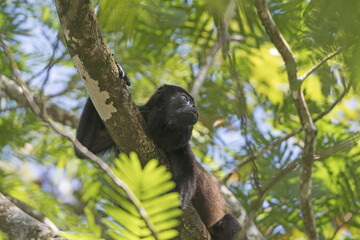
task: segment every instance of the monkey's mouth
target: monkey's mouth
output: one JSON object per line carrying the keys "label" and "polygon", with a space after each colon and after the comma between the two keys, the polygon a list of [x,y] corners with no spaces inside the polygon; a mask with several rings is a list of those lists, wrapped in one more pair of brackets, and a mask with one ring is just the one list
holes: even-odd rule
{"label": "monkey's mouth", "polygon": [[192,112],[197,118],[198,119],[199,118],[199,114],[198,111],[194,110],[190,110],[190,112]]}

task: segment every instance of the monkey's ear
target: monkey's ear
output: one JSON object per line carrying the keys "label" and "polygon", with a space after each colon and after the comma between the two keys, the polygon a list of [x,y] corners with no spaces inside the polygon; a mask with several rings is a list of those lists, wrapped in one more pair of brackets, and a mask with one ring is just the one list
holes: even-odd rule
{"label": "monkey's ear", "polygon": [[160,95],[169,90],[169,86],[172,86],[170,85],[165,84],[161,86],[156,90],[156,93],[155,91],[154,96],[156,96]]}
{"label": "monkey's ear", "polygon": [[150,112],[151,109],[146,105],[142,105],[137,107],[139,108],[140,112],[147,123],[147,117]]}

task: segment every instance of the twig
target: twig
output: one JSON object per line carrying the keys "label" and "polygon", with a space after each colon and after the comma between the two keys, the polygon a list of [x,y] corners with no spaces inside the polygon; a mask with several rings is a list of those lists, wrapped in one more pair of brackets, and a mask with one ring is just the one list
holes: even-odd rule
{"label": "twig", "polygon": [[[289,173],[296,169],[297,168],[299,164],[298,163],[299,159],[295,160],[273,178],[266,186],[262,187],[259,195],[256,201],[252,205],[251,209],[252,209],[249,214],[250,215],[252,210],[257,211],[261,206],[262,200],[265,195],[266,191],[267,192],[283,178]],[[333,147],[324,150],[318,155],[319,157],[317,161],[326,157],[330,155],[338,152],[343,150],[347,147],[356,142],[356,140],[360,139],[360,132],[357,132],[352,136],[347,139],[346,139],[339,144]]]}
{"label": "twig", "polygon": [[350,87],[350,83],[345,89],[343,92],[335,102],[325,111],[321,113],[316,117],[313,120],[313,122],[315,122],[322,118],[333,110],[336,105],[341,102],[345,95],[349,92]]}
{"label": "twig", "polygon": [[[261,208],[261,204],[263,197],[264,197],[266,192],[267,192],[283,178],[289,173],[296,169],[298,166],[299,159],[298,159],[296,160],[295,160],[291,163],[273,178],[266,186],[262,187],[259,195],[256,201],[252,204],[251,211],[255,210],[256,212],[260,206]],[[343,150],[347,147],[354,143],[356,143],[356,140],[360,139],[360,132],[357,132],[352,136],[346,139],[339,144],[330,148],[324,150],[320,153],[318,155],[319,157],[315,160],[319,161],[319,160],[329,156],[330,155],[339,152]],[[250,211],[249,216],[251,213]]]}
{"label": "twig", "polygon": [[203,62],[199,68],[199,72],[194,81],[194,83],[190,93],[195,99],[198,97],[200,90],[205,80],[206,74],[210,66],[212,61],[216,54],[219,50],[221,48],[221,44],[219,39],[217,39],[210,51],[205,57]]}
{"label": "twig", "polygon": [[210,66],[212,61],[219,50],[225,41],[244,41],[244,37],[240,35],[236,35],[228,36],[227,29],[230,21],[233,15],[233,13],[236,7],[236,0],[231,0],[228,5],[223,18],[223,24],[218,28],[219,33],[223,32],[225,34],[218,34],[217,38],[214,44],[208,53],[205,57],[203,62],[199,68],[199,72],[194,81],[194,83],[190,93],[195,99],[198,97],[201,88],[205,80],[207,72]]}
{"label": "twig", "polygon": [[338,225],[335,231],[330,239],[331,240],[335,239],[335,238],[337,234],[341,229],[344,225],[342,224],[340,225]]}
{"label": "twig", "polygon": [[243,166],[252,161],[258,158],[267,152],[273,149],[277,146],[278,146],[283,142],[296,135],[302,131],[303,129],[304,128],[300,128],[296,130],[289,134],[284,137],[277,140],[272,143],[258,152],[257,151],[254,155],[246,157],[242,162],[229,171],[229,173],[224,176],[221,181],[224,183],[225,183],[228,181],[232,174],[240,170]]}
{"label": "twig", "polygon": [[36,78],[46,71],[50,71],[48,70],[54,66],[54,65],[62,60],[66,54],[66,51],[64,51],[60,57],[56,59],[55,60],[55,55],[57,51],[60,39],[57,39],[57,41],[54,46],[52,54],[49,61],[43,69],[33,75],[28,79],[24,82],[29,82]]}
{"label": "twig", "polygon": [[257,199],[251,208],[252,210],[250,211],[254,211],[256,212],[261,206],[262,200],[266,193],[267,192],[283,178],[289,173],[298,167],[298,160],[295,160],[292,162],[272,179],[267,185],[261,188],[261,192]]}
{"label": "twig", "polygon": [[303,82],[307,77],[315,71],[323,64],[330,59],[335,56],[343,50],[344,49],[340,47],[334,52],[328,55],[324,58],[318,63],[311,68],[304,74],[299,78],[299,81]]}
{"label": "twig", "polygon": [[[289,45],[280,32],[277,27],[267,7],[267,4],[265,0],[256,0],[255,3],[258,13],[258,15],[268,35],[275,46],[281,55],[287,67],[296,67],[295,57],[294,56]],[[289,69],[288,71],[293,71],[293,69]],[[291,65],[295,65],[295,66],[289,66]]]}
{"label": "twig", "polygon": [[128,185],[118,178],[108,165],[99,158],[93,153],[91,152],[76,139],[75,139],[68,133],[60,129],[56,126],[53,123],[40,109],[35,102],[34,99],[27,88],[21,77],[16,63],[12,53],[0,36],[0,42],[10,62],[12,70],[19,85],[22,89],[23,93],[31,108],[35,113],[37,115],[55,131],[55,132],[71,141],[75,148],[80,151],[80,153],[86,156],[94,164],[101,169],[104,173],[108,175],[113,182],[121,189],[126,193],[132,203],[138,211],[141,217],[145,222],[147,226],[156,240],[159,240],[158,235],[145,209],[141,206],[141,202],[137,198],[131,190]]}
{"label": "twig", "polygon": [[[246,157],[243,161],[230,170],[220,181],[224,184],[228,181],[232,174],[239,171],[243,166],[252,161],[260,157],[267,152],[272,150],[283,142],[296,135],[303,131],[303,128],[300,128],[283,137],[278,139],[262,149],[251,156]],[[349,84],[344,91],[334,102],[329,108],[322,112],[312,120],[314,123],[321,119],[326,115],[332,111],[336,105],[340,103],[344,97],[348,92],[350,88]]]}
{"label": "twig", "polygon": [[357,140],[360,139],[360,132],[356,132],[354,135],[344,140],[338,144],[330,148],[324,150],[316,156],[316,160],[322,159],[332,155],[337,152],[341,151],[355,143],[356,143]]}
{"label": "twig", "polygon": [[[296,169],[299,165],[299,159],[296,159],[285,168],[272,179],[267,185],[262,188],[258,197],[253,203],[251,207],[251,209],[248,215],[249,217],[246,221],[250,222],[254,220],[252,219],[255,215],[256,211],[261,207],[262,201],[266,193],[267,192],[289,173]],[[353,143],[358,139],[360,139],[360,132],[357,132],[355,135],[345,140],[336,146],[333,147],[328,149],[323,150],[318,156],[317,161],[331,155],[327,153],[329,153],[333,154],[340,151],[344,150],[345,148],[349,146]],[[343,227],[341,226],[340,225],[334,233],[332,239],[336,236],[337,232]],[[246,229],[246,224],[244,228]]]}

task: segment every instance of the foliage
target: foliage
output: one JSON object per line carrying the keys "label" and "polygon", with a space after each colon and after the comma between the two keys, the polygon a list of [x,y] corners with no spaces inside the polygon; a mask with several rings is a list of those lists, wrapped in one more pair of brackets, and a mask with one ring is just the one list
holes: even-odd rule
{"label": "foliage", "polygon": [[[356,239],[360,238],[359,197],[360,146],[358,138],[343,146],[343,142],[358,134],[360,127],[359,69],[360,61],[359,35],[360,3],[356,0],[275,0],[269,2],[269,8],[278,27],[295,54],[300,76],[326,56],[341,47],[342,51],[324,64],[306,79],[302,87],[312,118],[330,108],[350,85],[350,90],[331,112],[316,122],[317,131],[316,154],[331,153],[314,163],[313,176],[313,206],[318,233],[326,239]],[[242,35],[246,40],[226,42],[212,60],[196,102],[200,109],[200,121],[195,127],[192,146],[197,157],[207,169],[222,177],[249,155],[259,151],[273,142],[299,128],[300,122],[292,101],[283,61],[270,41],[259,20],[253,0],[238,1],[227,30],[230,35]],[[75,159],[71,144],[54,133],[26,108],[19,105],[4,92],[0,92],[0,192],[9,194],[46,214],[61,230],[86,237],[116,237],[126,229],[126,234],[135,234],[144,226],[139,217],[120,191],[113,188],[104,175],[88,163]],[[93,1],[106,41],[132,82],[131,92],[136,103],[143,104],[158,86],[164,83],[181,85],[191,91],[201,65],[217,40],[221,19],[229,1],[155,0],[144,1],[132,0],[103,0]],[[13,52],[22,74],[32,92],[64,108],[79,113],[85,102],[86,92],[66,50],[53,1],[0,0],[0,33]],[[299,133],[263,154],[252,164],[248,164],[232,175],[227,185],[249,212],[260,195],[259,187],[267,186],[278,174],[283,177],[267,191],[256,213],[255,224],[268,239],[301,239],[305,236],[299,208],[299,172],[298,168],[284,175],[282,171],[289,165],[300,161],[304,133]],[[114,160],[106,154],[107,161],[132,188],[145,207],[151,205],[142,194],[142,183],[154,184],[161,180],[153,176],[148,180],[148,170],[163,172],[153,164],[141,171],[136,161]],[[175,219],[169,212],[162,212],[154,206],[155,215],[149,208],[150,217],[161,232],[175,225],[157,225],[158,218]],[[0,74],[13,78],[6,55],[1,51]],[[126,166],[139,174],[129,182],[121,171]],[[130,226],[123,222],[125,211],[136,224]],[[173,194],[154,198],[154,203],[158,203]],[[56,63],[52,68],[45,68],[50,60]],[[145,229],[141,234],[149,235]],[[64,126],[65,130],[74,131]]]}
{"label": "foliage", "polygon": [[[167,172],[164,166],[158,166],[158,161],[154,159],[149,161],[144,168],[141,167],[139,159],[135,153],[131,153],[129,157],[121,153],[119,159],[115,159],[113,170],[118,177],[127,184],[141,204],[139,207],[144,208],[160,239],[172,239],[178,234],[176,230],[172,230],[178,225],[177,217],[181,216],[180,203],[178,193],[172,191],[176,185],[171,181],[171,174]],[[124,191],[116,186],[108,176],[103,179],[99,179],[95,182],[93,181],[85,187],[85,192],[82,197],[89,203],[84,210],[89,228],[92,232],[92,235],[70,233],[62,233],[61,235],[68,238],[75,239],[101,238],[103,231],[107,239],[111,238],[114,239],[154,239],[150,230],[140,215],[139,211]],[[104,215],[101,226],[96,223],[96,217],[93,212],[95,208],[99,209]],[[94,201],[98,202],[96,207]]]}
{"label": "foliage", "polygon": [[[143,207],[146,211],[155,227],[155,229],[159,234],[160,239],[171,239],[177,235],[177,231],[171,229],[178,225],[177,217],[181,216],[180,203],[178,193],[174,192],[168,192],[174,190],[175,183],[171,181],[171,174],[167,172],[164,166],[158,166],[158,162],[154,159],[149,161],[143,170],[135,153],[132,153],[128,159],[124,154],[119,155],[121,160],[115,160],[116,169],[115,173],[120,178],[132,189],[135,195],[141,202]],[[144,220],[142,220],[138,211],[131,203],[130,205],[128,198],[124,192],[117,193],[109,188],[105,188],[105,195],[109,196],[109,199],[116,199],[118,203],[122,203],[122,208],[117,207],[110,202],[103,205],[104,211],[120,225],[115,225],[112,220],[104,219],[103,221],[108,225],[112,227],[110,234],[115,239],[154,239],[151,235],[150,231],[145,224]]]}

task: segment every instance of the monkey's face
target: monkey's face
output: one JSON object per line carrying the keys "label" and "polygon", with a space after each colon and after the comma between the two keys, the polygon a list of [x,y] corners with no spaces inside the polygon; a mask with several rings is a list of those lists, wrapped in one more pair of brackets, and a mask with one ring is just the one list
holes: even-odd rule
{"label": "monkey's face", "polygon": [[150,135],[158,146],[167,152],[186,146],[190,140],[194,124],[198,121],[199,113],[193,99],[183,88],[171,85],[164,85],[163,87],[159,88],[146,104],[142,108],[142,112],[146,111],[145,120],[146,120]]}
{"label": "monkey's face", "polygon": [[152,122],[156,121],[158,126],[163,125],[162,123],[176,127],[184,127],[188,126],[191,127],[198,121],[199,115],[199,111],[193,99],[190,94],[186,92],[183,88],[177,86],[169,85],[164,85],[158,89],[155,93],[149,100],[145,106],[149,109],[149,113],[148,121]]}
{"label": "monkey's face", "polygon": [[198,120],[199,116],[199,112],[197,107],[194,101],[190,95],[185,92],[180,92],[178,91],[169,98],[168,107],[169,117],[173,120],[181,124],[182,125],[194,125]]}

